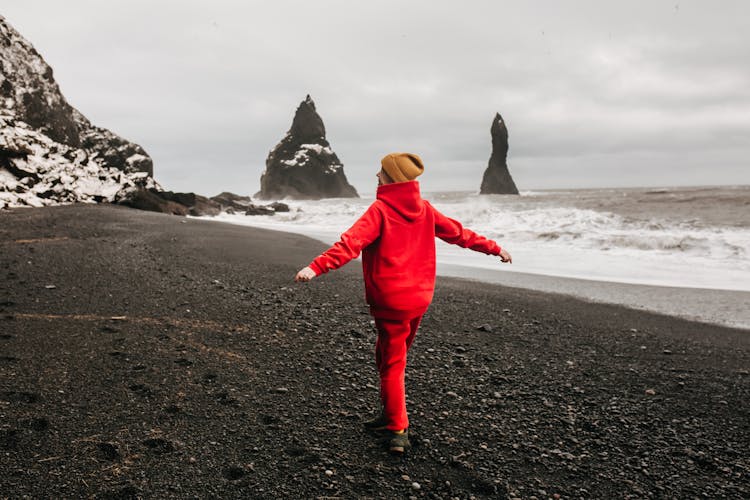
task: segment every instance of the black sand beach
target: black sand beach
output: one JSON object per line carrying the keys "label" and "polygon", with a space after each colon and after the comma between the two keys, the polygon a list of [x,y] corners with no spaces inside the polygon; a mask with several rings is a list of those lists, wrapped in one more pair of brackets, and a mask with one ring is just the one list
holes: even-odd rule
{"label": "black sand beach", "polygon": [[379,498],[383,497],[476,498],[746,498],[750,497],[750,333],[540,292],[452,279],[439,279],[435,300],[420,329],[407,367],[407,389],[414,447],[404,458],[388,456],[374,437],[361,431],[361,421],[376,409],[377,378],[373,363],[374,330],[364,303],[358,263],[304,285],[291,282],[295,272],[324,248],[320,243],[300,236],[100,205],[0,211],[0,497],[196,498]]}

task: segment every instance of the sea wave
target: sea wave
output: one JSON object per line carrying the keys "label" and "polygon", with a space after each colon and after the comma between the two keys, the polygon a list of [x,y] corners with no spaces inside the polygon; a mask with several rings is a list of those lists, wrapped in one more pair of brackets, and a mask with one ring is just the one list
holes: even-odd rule
{"label": "sea wave", "polygon": [[703,228],[687,222],[677,224],[654,219],[646,220],[634,220],[610,212],[566,207],[554,207],[528,208],[493,205],[488,199],[464,204],[436,204],[436,208],[460,220],[467,226],[483,232],[489,237],[503,239],[511,242],[526,241],[546,242],[613,253],[634,254],[641,252],[658,252],[662,254],[692,254],[719,260],[726,259],[740,261],[748,258],[750,246],[750,230],[730,227],[716,228]]}
{"label": "sea wave", "polygon": [[[730,226],[711,226],[688,219],[680,221],[655,217],[625,216],[602,209],[580,208],[558,198],[528,196],[516,197],[477,196],[470,193],[444,194],[434,196],[432,204],[446,215],[458,220],[465,226],[498,241],[514,254],[514,271],[625,282],[742,290],[750,290],[750,228]],[[369,199],[332,199],[316,201],[287,201],[292,211],[271,217],[263,216],[221,215],[220,220],[300,233],[331,243],[358,218],[373,200]],[[438,245],[438,259],[448,263],[482,267],[496,266],[496,262],[472,255],[464,250]],[[601,204],[606,206],[606,199],[611,193],[603,193]]]}

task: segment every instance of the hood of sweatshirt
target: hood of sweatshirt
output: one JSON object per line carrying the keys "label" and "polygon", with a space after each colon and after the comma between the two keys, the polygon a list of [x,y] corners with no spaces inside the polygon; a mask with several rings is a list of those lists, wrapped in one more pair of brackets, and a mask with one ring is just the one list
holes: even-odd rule
{"label": "hood of sweatshirt", "polygon": [[386,204],[407,221],[413,221],[422,215],[425,210],[425,205],[420,193],[419,184],[417,181],[408,181],[383,185],[378,187],[377,191],[376,198]]}

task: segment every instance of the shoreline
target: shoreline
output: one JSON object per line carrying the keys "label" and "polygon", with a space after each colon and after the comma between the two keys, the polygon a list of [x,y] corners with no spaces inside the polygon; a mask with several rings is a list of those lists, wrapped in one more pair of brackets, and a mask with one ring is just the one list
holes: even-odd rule
{"label": "shoreline", "polygon": [[[692,287],[682,287],[623,282],[519,272],[506,265],[496,270],[477,266],[441,262],[437,260],[437,276],[468,279],[484,283],[566,295],[592,302],[624,306],[629,308],[663,314],[684,319],[750,331],[750,310],[746,306],[750,301],[750,291]],[[190,217],[194,219],[281,232],[307,237],[319,242],[327,248],[330,244],[326,240],[337,240],[337,236],[310,233],[296,232],[292,228],[266,227],[262,224],[239,224],[229,220],[222,220],[211,217]],[[473,257],[471,250],[458,249],[467,254],[467,258]]]}
{"label": "shoreline", "polygon": [[438,274],[447,277],[462,278],[506,286],[559,294],[578,298],[593,302],[623,306],[636,310],[642,310],[683,319],[750,331],[750,310],[742,305],[750,303],[750,292],[730,290],[662,286],[604,281],[523,273],[507,270],[499,271],[449,264],[438,265]]}
{"label": "shoreline", "polygon": [[227,498],[332,497],[503,498],[559,495],[563,498],[675,497],[746,498],[750,495],[747,429],[750,388],[750,335],[738,330],[544,292],[442,277],[409,355],[407,393],[413,448],[404,458],[390,457],[376,438],[362,431],[361,423],[377,411],[377,377],[373,357],[375,334],[367,311],[359,266],[350,265],[305,284],[293,284],[294,273],[326,246],[314,240],[293,234],[184,218],[105,205],[72,205],[0,212],[0,454],[0,491],[12,497],[216,497]]}

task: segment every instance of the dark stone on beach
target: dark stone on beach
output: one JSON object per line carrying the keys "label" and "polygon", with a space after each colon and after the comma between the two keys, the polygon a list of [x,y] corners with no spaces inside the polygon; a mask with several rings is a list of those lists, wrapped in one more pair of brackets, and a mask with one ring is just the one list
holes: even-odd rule
{"label": "dark stone on beach", "polygon": [[288,212],[290,211],[290,207],[286,204],[281,202],[274,202],[266,206],[271,208],[276,212]]}
{"label": "dark stone on beach", "polygon": [[508,133],[506,125],[500,114],[497,113],[491,126],[492,147],[492,151],[488,166],[484,173],[480,190],[480,194],[518,194],[518,190],[509,172],[507,164],[508,144]]}
{"label": "dark stone on beach", "polygon": [[327,140],[323,122],[316,110],[314,103],[309,94],[297,109],[290,129],[282,140],[269,154],[266,161],[266,169],[261,178],[261,189],[254,197],[262,199],[280,199],[284,198],[303,199],[314,199],[344,197],[358,197],[356,189],[347,182],[343,166]]}
{"label": "dark stone on beach", "polygon": [[187,207],[191,207],[195,205],[197,201],[197,195],[191,192],[187,193],[174,192],[170,191],[165,191],[151,190],[154,194],[167,201],[171,201],[182,205]]}
{"label": "dark stone on beach", "polygon": [[225,192],[210,199],[210,200],[219,204],[221,211],[233,214],[239,212],[249,215],[272,215],[277,212],[289,212],[290,208],[287,204],[279,202],[275,202],[265,205],[259,205],[252,203],[252,199],[247,196],[242,196],[227,192]]}
{"label": "dark stone on beach", "polygon": [[161,191],[151,190],[154,194],[165,200],[180,204],[188,208],[188,214],[195,216],[203,216],[207,215],[211,216],[218,215],[221,211],[221,205],[207,197],[190,192],[185,193],[168,191]]}
{"label": "dark stone on beach", "polygon": [[158,193],[143,189],[139,189],[130,192],[126,197],[119,201],[119,204],[141,210],[178,215],[188,215],[189,211],[188,207],[179,203],[162,198]]}
{"label": "dark stone on beach", "polygon": [[275,211],[272,207],[252,204],[245,210],[245,215],[274,215]]}
{"label": "dark stone on beach", "polygon": [[243,196],[228,192],[223,192],[209,199],[219,204],[221,210],[229,213],[230,208],[234,211],[246,211],[252,203],[252,199],[248,196]]}
{"label": "dark stone on beach", "polygon": [[221,204],[204,196],[190,192],[186,193],[167,191],[160,191],[155,189],[147,190],[142,189],[131,191],[119,204],[138,209],[179,215],[208,216],[218,215],[221,211]]}
{"label": "dark stone on beach", "polygon": [[190,215],[197,216],[213,216],[218,215],[221,211],[221,207],[217,203],[212,201],[204,196],[199,195],[195,195],[196,201],[189,209]]}

